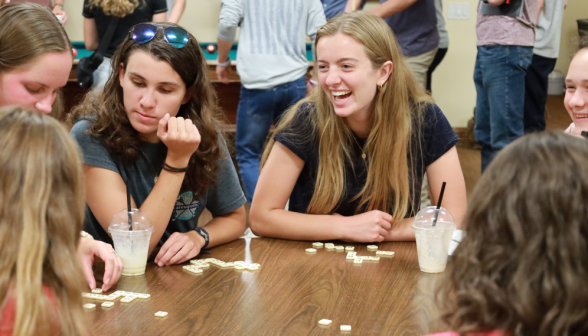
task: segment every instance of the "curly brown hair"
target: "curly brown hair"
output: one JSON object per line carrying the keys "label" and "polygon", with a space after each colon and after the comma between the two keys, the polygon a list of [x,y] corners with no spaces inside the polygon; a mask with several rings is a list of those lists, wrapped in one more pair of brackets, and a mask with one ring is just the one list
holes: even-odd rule
{"label": "curly brown hair", "polygon": [[553,131],[526,136],[513,142],[495,158],[476,186],[470,201],[465,223],[466,236],[453,255],[453,259],[437,292],[437,302],[442,311],[442,319],[454,330],[462,334],[501,330],[508,336],[588,335],[588,329],[588,235],[588,142],[581,138]]}
{"label": "curly brown hair", "polygon": [[[221,143],[225,143],[221,128],[222,114],[218,106],[216,94],[208,78],[208,65],[196,39],[190,33],[188,43],[182,48],[176,48],[166,41],[162,29],[158,29],[154,39],[144,44],[136,43],[129,35],[117,49],[112,58],[111,64],[113,69],[119,69],[119,64],[126,70],[129,58],[135,50],[145,51],[159,60],[167,62],[176,71],[191,93],[191,99],[181,107],[176,116],[191,119],[201,135],[201,142],[196,152],[191,156],[187,172],[182,188],[200,194],[215,182],[218,175],[217,160],[222,157]],[[140,153],[140,135],[132,126],[125,111],[123,95],[117,70],[114,70],[101,93],[97,94],[88,93],[81,104],[74,108],[69,118],[69,123],[73,124],[81,116],[92,116],[93,121],[88,133],[97,137],[115,159],[130,164],[136,162]],[[154,24],[159,27],[178,26],[170,23]]]}

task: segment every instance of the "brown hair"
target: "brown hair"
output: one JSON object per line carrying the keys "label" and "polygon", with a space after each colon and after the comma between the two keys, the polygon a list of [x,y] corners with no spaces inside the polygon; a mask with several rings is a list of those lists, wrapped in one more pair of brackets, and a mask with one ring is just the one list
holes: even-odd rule
{"label": "brown hair", "polygon": [[143,0],[91,0],[88,5],[90,7],[101,7],[105,15],[109,16],[113,16],[117,17],[122,18],[134,12],[134,10],[142,4]]}
{"label": "brown hair", "polygon": [[[190,33],[188,44],[182,48],[176,48],[165,40],[162,29],[158,29],[154,38],[147,43],[139,44],[131,39],[130,34],[120,45],[112,58],[112,69],[118,69],[121,63],[125,71],[130,57],[134,51],[141,50],[150,54],[159,60],[169,63],[185,83],[187,91],[191,91],[191,99],[185,104],[181,106],[177,116],[191,119],[201,135],[201,142],[197,150],[190,159],[189,166],[183,186],[192,190],[194,194],[201,193],[214,183],[218,174],[217,160],[221,157],[220,142],[224,142],[220,129],[222,115],[218,106],[216,94],[209,81],[207,63],[196,39]],[[118,71],[112,73],[101,94],[88,94],[80,105],[74,108],[69,119],[71,124],[81,115],[96,115],[89,133],[98,137],[114,158],[129,163],[135,162],[140,152],[140,135],[131,125],[123,103],[123,93],[120,83]],[[173,24],[154,24],[159,27],[178,26]]]}
{"label": "brown hair", "polygon": [[[4,6],[0,6],[0,73],[5,73],[25,65],[41,55],[51,52],[62,52],[67,51],[72,53],[71,43],[64,29],[55,16],[49,9],[38,4],[26,2],[10,3]],[[53,104],[52,113],[58,120],[63,112],[63,106],[60,94]]]}
{"label": "brown hair", "polygon": [[[413,147],[420,149],[420,129],[423,107],[432,101],[414,78],[410,69],[406,63],[394,35],[387,24],[375,15],[360,11],[337,16],[318,30],[314,50],[322,37],[345,34],[362,44],[367,55],[375,69],[380,68],[387,61],[394,62],[394,69],[387,81],[374,97],[375,107],[371,122],[372,127],[365,145],[368,161],[367,182],[354,199],[360,199],[357,211],[378,209],[392,214],[397,221],[406,216],[411,199],[409,181],[415,172],[409,172],[409,161],[414,159]],[[290,108],[276,128],[264,153],[263,162],[268,157],[274,142],[273,135],[287,131],[302,104],[310,103],[309,121],[316,137],[306,139],[319,143],[319,163],[314,193],[307,211],[316,214],[330,213],[337,205],[345,193],[345,160],[351,160],[354,139],[352,132],[344,119],[337,116],[327,95],[322,88],[316,88],[309,96]]]}
{"label": "brown hair", "polygon": [[453,255],[437,295],[437,302],[443,312],[442,319],[454,330],[462,334],[501,330],[511,336],[588,335],[588,288],[585,283],[588,278],[588,181],[588,142],[581,138],[552,131],[525,136],[517,140],[499,153],[482,176],[472,195],[465,221],[465,237]]}
{"label": "brown hair", "polygon": [[[0,256],[0,294],[3,309],[10,297],[16,297],[16,317],[13,335],[84,335],[86,331],[81,294],[84,283],[83,273],[77,257],[77,246],[84,217],[84,190],[80,154],[75,143],[61,123],[48,116],[20,108],[0,108],[0,142],[2,146],[0,153]],[[49,299],[43,289],[43,285],[49,289],[57,304]]]}

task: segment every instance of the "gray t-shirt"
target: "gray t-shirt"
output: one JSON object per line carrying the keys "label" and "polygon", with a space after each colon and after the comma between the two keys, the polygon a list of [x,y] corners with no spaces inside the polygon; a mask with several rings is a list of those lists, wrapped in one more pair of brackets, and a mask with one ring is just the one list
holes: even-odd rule
{"label": "gray t-shirt", "polygon": [[544,6],[540,14],[536,29],[536,37],[535,41],[534,54],[548,58],[558,58],[560,45],[561,33],[564,12],[565,0],[544,0]]}
{"label": "gray t-shirt", "polygon": [[[182,190],[178,196],[166,230],[159,244],[162,245],[173,232],[187,232],[197,227],[199,217],[205,208],[209,210],[213,216],[225,215],[241,207],[246,201],[234,166],[225,144],[222,140],[223,157],[218,160],[219,174],[215,184],[208,188],[204,194],[194,195],[192,191]],[[129,181],[131,194],[138,207],[142,205],[151,192],[155,184],[154,179],[160,171],[167,154],[167,147],[162,143],[155,143],[141,142],[142,153],[134,164],[123,164],[114,160],[106,149],[96,137],[89,135],[86,131],[91,127],[91,120],[78,120],[70,133],[80,146],[83,154],[83,164],[108,169],[121,175],[124,181]],[[112,240],[96,219],[91,210],[87,207],[84,229],[98,239],[112,244]]]}
{"label": "gray t-shirt", "polygon": [[435,0],[436,15],[437,21],[437,29],[440,37],[438,49],[448,49],[449,43],[448,30],[447,32],[445,20],[443,14],[443,7],[442,0]]}

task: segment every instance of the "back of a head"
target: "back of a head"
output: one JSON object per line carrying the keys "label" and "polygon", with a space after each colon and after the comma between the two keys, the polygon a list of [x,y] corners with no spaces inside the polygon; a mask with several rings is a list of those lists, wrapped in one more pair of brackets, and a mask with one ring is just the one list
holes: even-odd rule
{"label": "back of a head", "polygon": [[585,284],[588,274],[588,208],[585,203],[588,198],[588,141],[560,132],[544,132],[519,138],[497,155],[478,183],[471,197],[465,222],[466,237],[455,252],[444,282],[439,291],[444,320],[457,332],[484,332],[492,330],[503,330],[512,335],[588,335],[588,289]]}
{"label": "back of a head", "polygon": [[134,12],[137,7],[144,4],[144,1],[140,0],[91,0],[88,5],[91,7],[101,7],[105,15],[109,16],[113,16],[117,17],[122,18]]}
{"label": "back of a head", "polygon": [[65,31],[53,13],[45,7],[34,3],[26,2],[12,3],[0,7],[0,73],[9,71],[24,65],[38,56],[48,52],[56,52],[71,51],[71,44]]}
{"label": "back of a head", "polygon": [[[49,116],[15,107],[0,108],[0,142],[2,146],[0,153],[0,256],[0,297],[14,296],[16,300],[16,320],[14,328],[14,335],[51,335],[57,331],[63,335],[79,335],[84,329],[84,316],[81,310],[81,292],[84,282],[76,251],[84,216],[84,199],[83,176],[79,152],[75,143],[63,126]],[[48,299],[43,290],[43,286],[49,289],[60,308],[55,310],[55,303]]]}

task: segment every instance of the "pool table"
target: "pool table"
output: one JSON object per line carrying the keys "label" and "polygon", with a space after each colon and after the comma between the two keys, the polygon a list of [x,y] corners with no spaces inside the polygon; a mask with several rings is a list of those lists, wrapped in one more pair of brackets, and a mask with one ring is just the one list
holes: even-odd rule
{"label": "pool table", "polygon": [[[234,131],[234,126],[236,122],[236,116],[240,90],[240,79],[236,69],[236,60],[238,43],[234,44],[229,54],[231,62],[232,72],[229,84],[220,83],[216,75],[217,52],[210,53],[205,49],[208,45],[212,44],[216,46],[216,43],[199,43],[209,67],[209,77],[217,93],[219,100],[219,104],[227,118],[227,131]],[[76,68],[80,58],[91,55],[93,51],[88,51],[85,47],[83,42],[73,42],[72,45],[78,52],[71,71],[68,83],[64,89],[64,96],[66,113],[77,103],[86,92],[86,90],[80,88],[77,83],[76,76]],[[313,68],[311,45],[307,43],[306,50],[307,58],[309,61],[309,71]]]}

